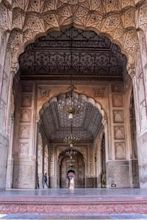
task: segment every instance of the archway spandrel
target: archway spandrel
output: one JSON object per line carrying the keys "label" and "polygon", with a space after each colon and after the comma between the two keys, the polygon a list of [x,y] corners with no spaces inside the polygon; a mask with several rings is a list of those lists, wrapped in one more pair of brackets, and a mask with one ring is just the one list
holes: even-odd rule
{"label": "archway spandrel", "polygon": [[1,28],[5,30],[9,30],[11,29],[11,25],[12,13],[3,3],[0,3],[0,28]]}
{"label": "archway spandrel", "polygon": [[29,29],[33,32],[41,32],[45,31],[44,26],[44,24],[43,19],[38,16],[38,14],[33,13],[29,13],[26,17],[24,26],[23,30],[25,31],[25,30]]}
{"label": "archway spandrel", "polygon": [[58,19],[57,18],[59,17],[52,12],[48,13],[43,15],[43,19],[45,31],[47,31],[52,28],[56,28],[59,27]]}
{"label": "archway spandrel", "polygon": [[22,12],[20,8],[14,8],[13,10],[12,25],[12,29],[16,29],[14,28],[19,29],[23,30],[22,29],[24,24],[25,18],[25,14],[23,13]]}
{"label": "archway spandrel", "polygon": [[105,18],[104,17],[103,24],[101,31],[103,32],[110,33],[114,31],[118,26],[121,27],[121,22],[120,15],[118,14],[112,14],[110,15]]}
{"label": "archway spandrel", "polygon": [[102,13],[104,12],[104,8],[102,2],[103,1],[98,0],[94,0],[90,2],[90,10],[92,11],[96,11]]}
{"label": "archway spandrel", "polygon": [[79,6],[76,11],[73,18],[75,19],[73,19],[76,23],[76,20],[80,20],[78,21],[82,20],[81,21],[85,20],[88,14],[89,10],[89,9],[82,6]]}
{"label": "archway spandrel", "polygon": [[135,28],[136,27],[135,18],[135,8],[133,7],[129,8],[128,8],[122,13],[121,17],[124,29],[125,28]]}
{"label": "archway spandrel", "polygon": [[52,10],[56,10],[57,8],[57,6],[56,1],[52,0],[48,1],[49,0],[45,0],[44,3],[44,5],[42,7],[42,12],[46,12]]}
{"label": "archway spandrel", "polygon": [[29,0],[13,0],[13,4],[12,7],[15,8],[15,7],[18,8],[23,9],[21,10],[27,11]]}
{"label": "archway spandrel", "polygon": [[43,1],[39,0],[34,0],[36,1],[29,1],[27,10],[30,11],[36,12],[40,12],[42,7],[43,7]]}
{"label": "archway spandrel", "polygon": [[96,28],[96,29],[100,31],[101,28],[103,23],[103,16],[99,13],[95,11],[93,12],[91,12],[87,15],[85,25],[87,27],[91,27],[91,26]]}
{"label": "archway spandrel", "polygon": [[135,5],[134,0],[121,0],[121,8],[123,9],[128,7],[129,6],[134,6]]}
{"label": "archway spandrel", "polygon": [[[138,46],[138,40],[135,36],[136,29],[126,32],[126,28],[130,28],[135,27],[134,17],[135,9],[135,5],[134,1],[127,1],[127,4],[122,1],[112,1],[111,4],[107,0],[103,2],[99,0],[91,1],[86,0],[64,1],[59,0],[53,1],[45,1],[43,4],[42,1],[38,0],[34,2],[25,1],[21,0],[22,6],[18,0],[15,0],[13,6],[16,9],[12,12],[17,12],[13,17],[13,27],[21,28],[23,25],[23,42],[20,49],[19,54],[21,53],[23,48],[29,43],[34,41],[37,37],[42,35],[46,35],[48,31],[53,30],[59,30],[67,26],[72,25],[79,28],[84,29],[92,30],[99,34],[101,32],[105,35],[109,37],[114,43],[116,42],[120,47],[122,51],[128,58],[129,62],[134,63],[133,58],[134,54],[133,54]],[[27,11],[26,15],[24,19],[24,11]],[[22,10],[18,10],[19,7]]]}
{"label": "archway spandrel", "polygon": [[145,3],[138,9],[138,13],[139,25],[141,27],[145,25],[143,24],[147,24],[147,1],[145,1]]}
{"label": "archway spandrel", "polygon": [[125,33],[124,36],[124,48],[128,53],[129,54],[134,56],[133,53],[136,52],[139,47],[138,37],[135,29],[133,30],[131,30]]}

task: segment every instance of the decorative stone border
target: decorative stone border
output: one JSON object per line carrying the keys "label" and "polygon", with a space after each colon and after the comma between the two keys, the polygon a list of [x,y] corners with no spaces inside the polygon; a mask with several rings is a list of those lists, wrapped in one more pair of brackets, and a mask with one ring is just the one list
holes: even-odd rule
{"label": "decorative stone border", "polygon": [[4,201],[3,202],[1,198],[0,205],[0,213],[3,214],[14,214],[21,213],[19,214],[28,213],[49,214],[66,215],[70,215],[76,216],[82,214],[86,215],[107,214],[118,214],[123,213],[127,214],[131,213],[147,214],[147,200],[143,199],[137,199],[133,198],[131,199],[125,198],[121,200],[111,198],[106,200],[107,199],[96,200],[96,198],[92,199],[88,198],[78,198],[74,199],[70,198],[69,199],[59,198],[43,198],[39,197],[35,198],[24,198],[20,197],[19,199],[3,199]]}

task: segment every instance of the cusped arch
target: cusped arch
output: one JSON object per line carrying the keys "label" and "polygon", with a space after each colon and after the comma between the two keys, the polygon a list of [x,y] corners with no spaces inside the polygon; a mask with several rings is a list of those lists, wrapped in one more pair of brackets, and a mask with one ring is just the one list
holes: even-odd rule
{"label": "cusped arch", "polygon": [[[68,149],[65,149],[61,152],[59,153],[58,158],[58,163],[59,165],[64,158],[67,151],[68,153],[71,149],[70,148],[66,148]],[[80,150],[81,149],[72,148],[73,151],[75,151],[80,155],[83,160],[84,164],[86,159],[85,160],[84,156]]]}
{"label": "cusped arch", "polygon": [[[17,11],[19,20],[17,25],[12,26],[20,32],[21,31],[22,35],[18,40],[15,51],[17,54],[12,61],[13,65],[17,65],[19,55],[23,52],[26,46],[37,38],[43,35],[47,35],[48,32],[54,30],[60,30],[65,27],[72,26],[86,30],[94,30],[97,34],[101,33],[107,35],[112,41],[120,46],[122,52],[127,56],[129,64],[135,63],[134,53],[137,49],[139,44],[138,43],[137,34],[135,28],[135,18],[128,20],[132,18],[128,14],[132,12],[132,17],[135,16],[135,2],[130,1],[126,4],[113,2],[107,2],[103,3],[99,0],[95,2],[95,1],[68,1],[60,1],[45,1],[43,5],[38,0],[33,2],[28,2],[28,4],[20,4],[17,0],[13,6],[14,9],[18,9],[20,8],[22,12],[25,12],[25,18],[24,13],[20,14],[20,10]],[[22,22],[22,25],[18,24]],[[22,37],[22,42],[20,39]]]}
{"label": "cusped arch", "polygon": [[[96,101],[93,97],[90,97],[84,94],[79,93],[74,91],[73,94],[77,99],[81,99],[88,103],[92,104],[100,113],[102,117],[103,121],[103,122],[107,120],[107,118],[106,113],[101,104]],[[57,103],[61,96],[66,96],[68,92],[63,93],[61,95],[61,93],[56,96],[55,96],[50,99],[45,103],[43,105],[39,111],[40,119],[43,114],[44,114],[44,110],[48,108],[51,103],[55,102]]]}

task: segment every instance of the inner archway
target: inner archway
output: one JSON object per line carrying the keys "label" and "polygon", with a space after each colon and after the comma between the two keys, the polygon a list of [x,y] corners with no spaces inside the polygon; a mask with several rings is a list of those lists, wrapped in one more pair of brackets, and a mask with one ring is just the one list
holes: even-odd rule
{"label": "inner archway", "polygon": [[[48,186],[52,188],[56,187],[67,188],[68,184],[68,173],[71,169],[75,174],[75,188],[92,187],[96,187],[99,180],[99,186],[101,186],[101,181],[100,176],[102,171],[102,167],[95,163],[95,146],[94,142],[98,140],[98,138],[104,130],[107,122],[106,122],[104,110],[101,108],[100,104],[96,103],[94,99],[78,93],[74,92],[73,94],[75,105],[79,107],[82,105],[81,111],[74,115],[72,121],[68,116],[68,112],[60,109],[60,105],[61,101],[66,105],[68,102],[68,92],[51,98],[47,103],[45,103],[40,111],[40,119],[38,125],[39,130],[41,134],[44,143],[42,146],[43,155],[44,160],[42,168],[43,168],[43,175],[48,172],[49,176],[49,182]],[[72,136],[77,137],[77,141],[70,146],[70,142],[64,140],[68,139],[66,138]],[[45,154],[48,153],[48,164],[45,164]],[[95,172],[95,166],[99,166],[99,172]],[[38,181],[40,167],[38,167],[37,179]],[[45,148],[46,144],[49,150],[45,151]],[[98,158],[102,159],[100,154]],[[92,165],[89,168],[89,163]],[[103,146],[104,148],[107,146]]]}
{"label": "inner archway", "polygon": [[59,155],[59,174],[60,172],[59,178],[60,184],[60,188],[68,188],[69,186],[69,179],[71,175],[74,179],[75,183],[75,188],[85,188],[85,164],[83,156],[79,151],[72,149],[68,148],[70,149],[66,150]]}

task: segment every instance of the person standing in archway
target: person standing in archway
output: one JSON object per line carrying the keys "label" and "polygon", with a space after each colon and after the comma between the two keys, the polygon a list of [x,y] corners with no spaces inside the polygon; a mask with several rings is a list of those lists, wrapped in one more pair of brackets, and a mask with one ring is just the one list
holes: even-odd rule
{"label": "person standing in archway", "polygon": [[69,171],[67,177],[68,175],[68,187],[70,190],[74,190],[75,186],[75,175],[73,171]]}
{"label": "person standing in archway", "polygon": [[47,177],[47,173],[45,172],[43,176],[43,188],[48,188]]}

